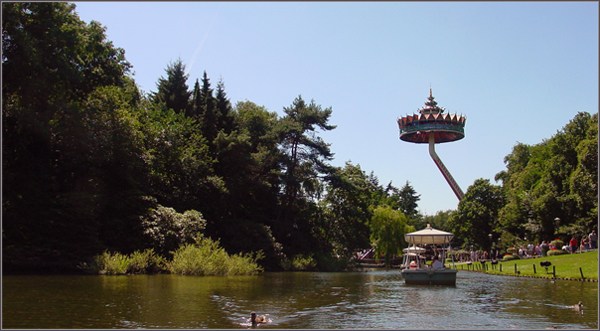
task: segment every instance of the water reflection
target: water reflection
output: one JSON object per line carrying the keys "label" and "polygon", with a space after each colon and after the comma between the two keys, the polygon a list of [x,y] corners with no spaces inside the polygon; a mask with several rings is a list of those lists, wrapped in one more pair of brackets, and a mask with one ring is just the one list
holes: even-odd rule
{"label": "water reflection", "polygon": [[[234,328],[243,329],[252,328],[249,319],[251,310],[268,317],[269,323],[259,325],[260,328],[292,329],[369,329],[493,329],[598,328],[598,283],[558,281],[552,284],[549,280],[486,275],[478,273],[459,272],[456,287],[434,286],[406,286],[398,270],[348,273],[266,273],[260,276],[202,277],[167,275],[135,276],[3,276],[3,328]],[[579,311],[572,307],[580,300],[584,307]]]}

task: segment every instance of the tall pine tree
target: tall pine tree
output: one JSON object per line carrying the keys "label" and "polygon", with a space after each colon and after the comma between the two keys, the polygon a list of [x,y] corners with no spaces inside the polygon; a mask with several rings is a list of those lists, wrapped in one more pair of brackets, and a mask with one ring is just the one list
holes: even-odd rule
{"label": "tall pine tree", "polygon": [[232,107],[231,103],[227,97],[225,90],[224,80],[220,79],[217,85],[216,94],[216,105],[218,120],[218,127],[219,131],[223,131],[224,133],[228,134],[235,130],[234,122],[234,118],[232,112]]}
{"label": "tall pine tree", "polygon": [[167,78],[160,77],[157,85],[158,91],[153,96],[154,101],[158,103],[163,101],[166,105],[167,109],[172,109],[178,113],[184,112],[184,113],[188,114],[190,109],[190,98],[192,93],[188,89],[187,80],[189,75],[185,74],[185,66],[179,58],[175,63],[170,63],[165,70],[167,74]]}
{"label": "tall pine tree", "polygon": [[200,123],[201,132],[208,142],[211,150],[214,154],[214,141],[217,136],[219,130],[218,129],[217,103],[213,93],[213,89],[211,88],[210,81],[205,70],[203,75],[201,88],[197,81],[194,89],[192,102],[193,112],[195,117]]}

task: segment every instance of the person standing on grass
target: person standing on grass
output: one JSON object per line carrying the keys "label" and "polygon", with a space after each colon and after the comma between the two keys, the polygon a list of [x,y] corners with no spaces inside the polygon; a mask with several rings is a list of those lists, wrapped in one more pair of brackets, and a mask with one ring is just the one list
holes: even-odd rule
{"label": "person standing on grass", "polygon": [[590,247],[591,249],[595,249],[598,248],[597,243],[598,238],[595,230],[594,230],[589,234],[589,238],[588,236],[590,243],[589,241]]}
{"label": "person standing on grass", "polygon": [[548,249],[549,251],[549,246],[547,242],[546,241],[542,241],[541,246],[540,244],[542,251],[542,256],[546,256]]}
{"label": "person standing on grass", "polygon": [[581,241],[581,249],[586,251],[589,250],[590,247],[589,242],[589,238],[585,236],[584,236]]}
{"label": "person standing on grass", "polygon": [[577,251],[577,247],[578,241],[574,238],[576,237],[572,237],[572,238],[569,243],[570,247],[571,253],[575,253],[576,249]]}

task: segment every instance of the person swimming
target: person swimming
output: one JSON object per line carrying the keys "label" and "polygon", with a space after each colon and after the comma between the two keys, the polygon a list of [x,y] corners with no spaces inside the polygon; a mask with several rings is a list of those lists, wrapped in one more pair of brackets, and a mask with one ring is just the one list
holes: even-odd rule
{"label": "person swimming", "polygon": [[254,326],[255,325],[259,323],[266,323],[268,322],[265,316],[265,315],[258,316],[257,317],[255,312],[251,312],[251,322]]}

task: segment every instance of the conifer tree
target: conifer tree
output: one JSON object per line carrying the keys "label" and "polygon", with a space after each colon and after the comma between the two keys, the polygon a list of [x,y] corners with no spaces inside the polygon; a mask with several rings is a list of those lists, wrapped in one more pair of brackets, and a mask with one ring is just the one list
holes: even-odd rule
{"label": "conifer tree", "polygon": [[232,108],[230,100],[228,99],[225,91],[225,87],[224,83],[222,79],[220,79],[217,85],[216,94],[216,105],[218,120],[218,130],[228,134],[234,130],[234,118],[232,112]]}
{"label": "conifer tree", "polygon": [[167,78],[160,78],[157,84],[158,91],[153,96],[154,102],[165,102],[167,109],[172,109],[176,112],[179,113],[183,112],[187,114],[189,112],[191,92],[188,89],[187,80],[189,76],[185,74],[185,66],[179,58],[175,63],[170,63],[165,70],[167,74]]}
{"label": "conifer tree", "polygon": [[213,143],[218,133],[218,129],[217,122],[218,120],[216,112],[216,100],[213,95],[213,90],[210,85],[210,80],[207,76],[207,72],[204,72],[201,88],[196,92],[196,88],[194,92],[193,106],[195,110],[195,114],[200,123],[201,132],[207,140],[212,151],[214,151],[214,147]]}

